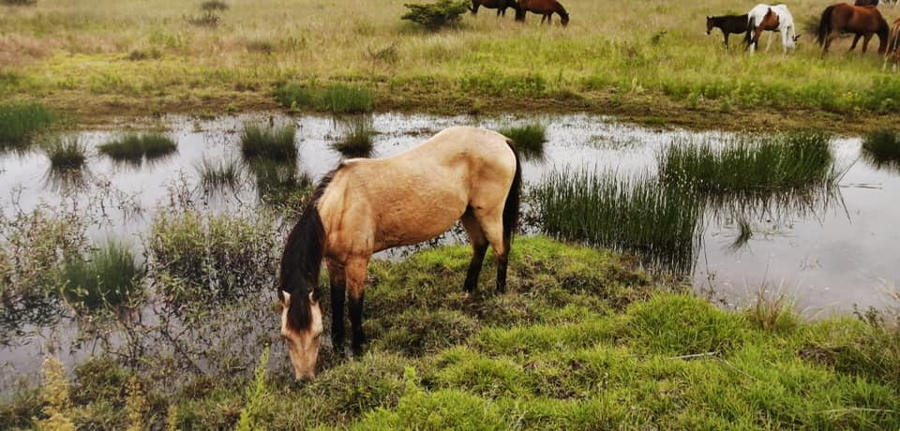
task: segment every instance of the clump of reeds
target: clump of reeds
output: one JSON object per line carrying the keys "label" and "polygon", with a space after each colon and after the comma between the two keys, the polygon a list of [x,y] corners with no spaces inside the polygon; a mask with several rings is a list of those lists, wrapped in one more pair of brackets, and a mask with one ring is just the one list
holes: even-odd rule
{"label": "clump of reeds", "polygon": [[499,132],[512,140],[522,156],[527,160],[542,160],[544,156],[544,143],[547,142],[546,135],[546,127],[540,123],[533,123],[518,127],[512,127],[500,129]]}
{"label": "clump of reeds", "polygon": [[866,135],[863,141],[862,148],[862,157],[878,168],[888,168],[896,170],[900,170],[900,134],[894,130],[890,129],[880,129]]}
{"label": "clump of reeds", "polygon": [[246,160],[257,159],[265,159],[282,162],[292,162],[297,158],[298,149],[294,142],[296,132],[294,127],[291,123],[280,127],[264,127],[256,123],[245,123],[240,136],[242,154]]}
{"label": "clump of reeds", "polygon": [[339,139],[332,143],[331,147],[346,157],[370,157],[374,147],[373,137],[377,132],[372,123],[371,118],[363,117],[354,117],[343,122],[344,133]]}
{"label": "clump of reeds", "polygon": [[50,166],[52,170],[61,171],[68,171],[82,169],[86,164],[86,147],[75,136],[56,138],[45,146],[44,150],[50,161]]}
{"label": "clump of reeds", "polygon": [[627,181],[619,180],[613,172],[553,170],[532,191],[541,227],[545,232],[558,238],[580,241],[640,255],[650,265],[685,273],[691,270],[699,238],[697,231],[702,213],[701,201],[693,190],[664,187],[646,173]]}
{"label": "clump of reeds", "polygon": [[222,159],[215,162],[205,158],[195,167],[200,177],[199,182],[200,187],[205,194],[215,194],[228,189],[235,191],[239,188],[239,183],[242,170],[239,162],[232,159]]}
{"label": "clump of reeds", "polygon": [[337,84],[324,87],[307,87],[294,84],[288,84],[283,86],[275,92],[275,97],[278,102],[291,109],[301,109],[305,108],[323,112],[328,112],[338,114],[356,114],[372,112],[374,108],[374,93],[370,90],[358,87]]}
{"label": "clump of reeds", "polygon": [[55,115],[46,108],[38,104],[10,104],[4,103],[0,105],[0,150],[12,147],[20,147],[27,143],[28,138],[43,128],[53,123],[55,119]]}
{"label": "clump of reeds", "polygon": [[177,149],[177,144],[172,138],[166,135],[158,133],[146,133],[142,134],[130,133],[103,144],[97,147],[99,152],[108,156],[117,162],[135,165],[140,165],[144,159],[148,162],[155,161],[174,153]]}
{"label": "clump of reeds", "polygon": [[86,259],[81,256],[70,257],[63,265],[60,275],[62,293],[69,302],[79,308],[94,310],[104,306],[117,307],[128,303],[140,287],[140,280],[143,275],[143,269],[135,263],[134,257],[130,249],[116,241],[110,241],[103,246],[92,251]]}

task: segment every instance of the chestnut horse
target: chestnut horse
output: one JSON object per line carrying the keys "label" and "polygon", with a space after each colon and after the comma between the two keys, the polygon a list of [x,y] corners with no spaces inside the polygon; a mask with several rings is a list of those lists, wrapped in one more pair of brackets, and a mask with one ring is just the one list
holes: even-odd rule
{"label": "chestnut horse", "polygon": [[497,16],[505,16],[506,8],[513,8],[518,14],[519,8],[518,2],[515,0],[472,0],[472,5],[469,9],[473,15],[477,14],[479,7],[481,6],[492,9],[497,9]]}
{"label": "chestnut horse", "polygon": [[866,52],[868,44],[873,34],[877,34],[879,38],[879,46],[878,53],[883,55],[886,50],[889,32],[889,26],[876,7],[870,6],[855,6],[843,3],[828,6],[823,12],[818,29],[817,43],[823,47],[823,55],[827,52],[833,40],[843,32],[848,32],[856,34],[849,50],[850,52],[855,48],[860,37],[864,37],[862,52]]}
{"label": "chestnut horse", "polygon": [[794,21],[792,16],[786,5],[782,4],[776,5],[772,5],[758,4],[748,12],[748,33],[745,39],[748,43],[752,53],[758,44],[758,40],[763,30],[778,32],[781,34],[783,48],[786,52],[790,49],[794,49],[796,41],[799,37],[795,35]]}
{"label": "chestnut horse", "polygon": [[557,13],[560,17],[560,21],[563,26],[567,25],[569,21],[569,15],[561,4],[555,0],[519,0],[519,9],[514,20],[524,22],[526,13],[529,11],[533,13],[542,15],[542,25],[546,20],[549,25],[552,21],[552,14]]}
{"label": "chestnut horse", "polygon": [[362,311],[368,261],[375,252],[394,247],[419,243],[435,237],[448,229],[456,220],[460,220],[475,250],[462,288],[468,293],[475,292],[484,257],[489,243],[497,259],[496,289],[504,291],[512,235],[517,226],[521,189],[521,170],[518,153],[508,139],[497,132],[471,127],[454,127],[443,130],[419,146],[384,159],[350,159],[343,162],[320,182],[311,199],[288,237],[282,258],[278,286],[278,296],[282,307],[281,332],[286,340],[296,379],[314,378],[319,346],[319,338],[323,331],[322,311],[316,295],[322,261],[326,262],[330,282],[333,348],[342,349],[344,336],[343,304],[348,295],[353,351],[359,355],[365,339],[362,327]]}
{"label": "chestnut horse", "polygon": [[707,28],[706,33],[708,36],[714,28],[720,28],[724,36],[724,42],[726,49],[728,46],[728,42],[730,34],[738,34],[747,32],[748,20],[748,15],[744,14],[745,15],[733,15],[706,17],[706,24]]}

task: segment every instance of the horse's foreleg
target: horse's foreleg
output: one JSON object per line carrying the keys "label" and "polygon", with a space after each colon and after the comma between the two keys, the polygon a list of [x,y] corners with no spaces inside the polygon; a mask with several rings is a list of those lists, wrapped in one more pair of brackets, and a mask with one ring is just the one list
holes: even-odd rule
{"label": "horse's foreleg", "polygon": [[862,36],[861,34],[855,34],[853,41],[849,50],[847,51],[849,52],[853,51],[855,48],[859,40]]}
{"label": "horse's foreleg", "polygon": [[349,307],[352,335],[352,348],[355,355],[362,355],[362,346],[366,342],[362,327],[362,319],[364,292],[368,258],[355,257],[348,260],[345,265],[345,270],[347,285],[349,289]]}
{"label": "horse's foreleg", "polygon": [[726,49],[730,46],[728,44],[730,33],[726,32],[723,31],[724,37],[724,45]]}
{"label": "horse's foreleg", "polygon": [[471,294],[475,292],[477,288],[479,275],[481,270],[488,245],[488,242],[474,213],[470,207],[463,215],[460,220],[469,237],[473,247],[473,255],[467,273],[463,288],[466,293]]}
{"label": "horse's foreleg", "polygon": [[338,351],[342,348],[345,335],[344,318],[344,308],[346,297],[346,282],[345,269],[338,264],[328,259],[327,263],[330,283],[330,287],[332,314],[332,330],[331,334],[333,347],[334,350]]}
{"label": "horse's foreleg", "polygon": [[867,50],[868,45],[873,35],[872,33],[865,35],[863,40],[862,53],[865,54]]}

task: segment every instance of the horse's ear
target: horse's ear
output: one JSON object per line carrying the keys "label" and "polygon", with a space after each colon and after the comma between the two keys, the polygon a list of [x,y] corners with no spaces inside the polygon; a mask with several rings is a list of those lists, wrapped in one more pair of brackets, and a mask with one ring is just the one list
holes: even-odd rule
{"label": "horse's ear", "polygon": [[796,42],[797,42],[802,35],[803,34],[798,34],[793,37],[793,41]]}
{"label": "horse's ear", "polygon": [[709,20],[712,18],[710,16],[706,16],[706,19]]}

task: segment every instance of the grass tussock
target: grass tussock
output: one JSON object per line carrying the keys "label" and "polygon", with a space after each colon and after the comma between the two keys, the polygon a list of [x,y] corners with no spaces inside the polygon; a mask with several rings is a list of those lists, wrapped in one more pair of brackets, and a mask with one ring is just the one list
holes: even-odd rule
{"label": "grass tussock", "polygon": [[0,108],[0,149],[23,147],[27,143],[29,138],[55,121],[56,117],[48,108],[38,104],[15,104],[1,103]]}
{"label": "grass tussock", "polygon": [[[366,298],[366,328],[371,342],[364,356],[348,359],[326,346],[320,353],[321,372],[312,383],[294,384],[284,351],[272,355],[278,362],[266,366],[266,348],[258,347],[256,367],[232,368],[223,379],[199,375],[178,380],[173,388],[148,384],[155,357],[146,355],[139,368],[131,372],[112,359],[97,358],[77,368],[71,382],[62,374],[46,384],[48,392],[67,395],[51,403],[23,395],[0,407],[0,426],[33,426],[55,417],[51,405],[75,426],[122,427],[142,421],[144,427],[183,429],[252,429],[263,425],[273,429],[345,428],[350,429],[612,429],[628,428],[707,429],[743,428],[894,429],[900,426],[900,378],[900,332],[880,321],[878,313],[868,312],[858,318],[836,316],[807,323],[788,310],[792,324],[766,328],[752,317],[753,311],[727,312],[691,295],[656,291],[632,262],[612,253],[536,237],[516,239],[510,263],[509,293],[499,294],[487,287],[493,275],[488,264],[477,296],[466,299],[460,290],[471,251],[467,245],[453,246],[416,253],[404,261],[373,261]],[[234,325],[235,313],[225,313],[221,325]],[[178,245],[172,251],[190,251]]]}
{"label": "grass tussock", "polygon": [[276,100],[282,105],[291,109],[311,109],[316,111],[337,114],[356,114],[369,113],[374,110],[374,92],[364,88],[339,84],[330,85],[323,87],[309,87],[296,84],[287,84],[280,87],[275,93]]}
{"label": "grass tussock", "polygon": [[330,146],[335,150],[339,152],[345,157],[351,158],[356,157],[371,157],[374,147],[373,136],[377,133],[370,117],[354,117],[343,121],[342,127],[345,132]]}
{"label": "grass tussock", "polygon": [[123,245],[114,241],[110,241],[99,248],[91,251],[88,257],[74,256],[67,259],[60,272],[60,284],[65,299],[79,309],[88,311],[104,307],[114,308],[126,305],[140,296],[143,269],[137,265],[130,249]]}
{"label": "grass tussock", "polygon": [[892,129],[880,129],[865,135],[862,146],[862,154],[864,159],[877,168],[886,168],[900,171],[900,133]]}
{"label": "grass tussock", "polygon": [[512,127],[500,129],[499,132],[512,140],[519,151],[526,160],[543,160],[544,145],[547,141],[546,136],[546,128],[543,124],[537,123],[533,123],[518,127]]}
{"label": "grass tussock", "polygon": [[119,163],[125,163],[133,165],[139,165],[144,161],[151,162],[163,159],[177,151],[177,144],[174,139],[164,134],[156,133],[130,133],[116,138],[97,147],[99,152],[106,155]]}
{"label": "grass tussock", "polygon": [[53,140],[43,148],[50,162],[50,169],[58,171],[67,171],[83,169],[86,165],[87,158],[85,145],[78,140],[77,137],[72,136],[70,137],[61,137]]}
{"label": "grass tussock", "polygon": [[246,160],[257,159],[266,159],[286,163],[291,163],[296,159],[298,151],[295,141],[296,129],[292,124],[276,127],[272,126],[266,127],[256,123],[245,123],[240,135],[241,151]]}
{"label": "grass tussock", "polygon": [[222,159],[215,161],[204,158],[195,168],[199,176],[199,186],[205,195],[215,195],[228,190],[235,192],[240,188],[240,180],[242,176],[242,166],[238,161],[229,159]]}

